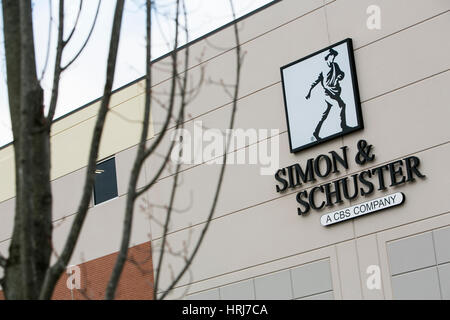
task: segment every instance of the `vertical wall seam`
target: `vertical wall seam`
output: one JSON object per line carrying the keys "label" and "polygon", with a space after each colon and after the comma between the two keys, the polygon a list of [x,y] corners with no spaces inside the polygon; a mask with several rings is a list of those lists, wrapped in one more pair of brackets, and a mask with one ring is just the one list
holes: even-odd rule
{"label": "vertical wall seam", "polygon": [[365,298],[363,282],[362,272],[360,263],[360,259],[358,249],[358,245],[357,240],[359,240],[355,238],[354,240],[355,242],[355,248],[357,261],[357,265],[359,273],[358,273],[360,281],[361,293],[361,297],[364,301]]}
{"label": "vertical wall seam", "polygon": [[333,246],[335,250],[336,256],[336,262],[338,274],[338,280],[340,285],[339,290],[341,294],[341,300],[344,300],[343,289],[343,284],[341,278],[341,273],[339,263],[339,257],[337,249],[337,244],[333,245]]}
{"label": "vertical wall seam", "polygon": [[289,268],[290,285],[291,289],[292,299],[290,300],[295,300],[294,289],[292,274],[292,268]]}
{"label": "vertical wall seam", "polygon": [[[380,249],[378,243],[378,233],[375,233],[375,238],[377,253],[378,258],[378,262],[381,272],[381,264],[382,262],[380,254]],[[381,291],[383,295],[383,300],[386,300],[386,296],[384,291],[385,289],[385,287],[383,283],[383,278],[382,276],[380,277],[382,289]],[[388,271],[390,275],[390,271],[388,269]],[[388,266],[389,268],[389,264],[388,262]]]}
{"label": "vertical wall seam", "polygon": [[437,274],[438,280],[439,291],[441,300],[443,299],[443,292],[442,292],[440,276],[438,265],[438,261],[436,251],[436,247],[434,235],[434,230],[431,230],[431,234],[433,245],[433,251],[435,259],[435,266]]}

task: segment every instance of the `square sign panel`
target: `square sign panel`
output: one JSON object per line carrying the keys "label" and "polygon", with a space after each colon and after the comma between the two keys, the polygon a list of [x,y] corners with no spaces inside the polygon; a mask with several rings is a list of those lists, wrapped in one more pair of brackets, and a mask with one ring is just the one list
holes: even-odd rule
{"label": "square sign panel", "polygon": [[282,81],[291,152],[297,152],[320,143],[349,133],[363,128],[363,124],[353,54],[352,39],[346,39],[301,59],[291,63],[281,68]]}

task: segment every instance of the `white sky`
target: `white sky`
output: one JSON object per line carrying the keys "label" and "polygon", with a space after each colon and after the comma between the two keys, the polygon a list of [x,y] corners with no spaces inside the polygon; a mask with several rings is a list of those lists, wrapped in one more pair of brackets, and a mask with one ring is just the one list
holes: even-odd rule
{"label": "white sky", "polygon": [[[111,0],[101,1],[99,16],[95,29],[88,44],[80,57],[63,73],[60,83],[58,103],[55,118],[59,117],[101,96],[103,90],[112,19],[116,1]],[[123,17],[120,43],[114,85],[115,89],[145,75],[145,6],[140,6],[145,2],[141,0],[127,0]],[[199,37],[231,21],[232,17],[228,0],[186,0],[191,40]],[[49,16],[49,0],[33,0],[33,9],[34,29],[38,76],[40,77],[44,64],[47,51]],[[6,69],[4,57],[3,20],[0,13],[0,147],[12,141],[12,137],[6,83]],[[63,65],[72,58],[73,54],[78,50],[89,31],[90,24],[94,17],[97,1],[93,0],[86,0],[80,17],[79,26],[70,43],[65,49],[63,57]],[[58,1],[52,0],[53,21],[52,41],[47,69],[42,84],[45,94],[45,102],[47,107],[50,96],[55,55],[57,31]],[[234,0],[235,9],[238,17],[256,9],[272,0]],[[155,23],[152,35],[154,39],[152,56],[156,58],[168,52],[167,46],[161,35],[161,30]],[[79,0],[68,0],[66,4],[65,30],[68,34],[74,21],[79,4]],[[163,10],[170,12],[173,7],[174,0],[157,0]],[[160,16],[160,24],[166,33],[170,28],[164,18]]]}

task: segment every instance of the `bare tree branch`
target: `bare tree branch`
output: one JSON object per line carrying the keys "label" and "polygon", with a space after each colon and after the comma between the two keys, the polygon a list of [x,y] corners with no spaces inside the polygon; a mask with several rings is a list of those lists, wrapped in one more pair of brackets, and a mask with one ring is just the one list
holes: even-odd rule
{"label": "bare tree branch", "polygon": [[[177,130],[184,120],[184,113],[186,106],[191,102],[186,99],[188,72],[189,50],[189,46],[185,50],[185,68],[184,72],[183,83],[179,85],[182,88],[181,93],[182,99],[177,122],[175,130]],[[138,196],[142,195],[156,183],[162,173],[169,162],[170,157],[176,140],[172,140],[168,151],[162,164],[157,172],[151,181],[141,189],[137,193]],[[153,153],[160,141],[157,141],[148,149],[146,154],[146,158],[150,156]],[[169,108],[168,113],[164,127],[167,129],[168,121],[171,116],[171,108]],[[202,66],[201,71],[201,79],[198,84],[199,88],[203,82],[204,76],[204,69]],[[185,3],[183,0],[184,16],[185,22],[187,25],[187,17]],[[166,131],[163,129],[158,137],[161,141]],[[186,35],[186,39],[188,39],[188,28],[185,29]],[[173,76],[175,75],[178,81],[179,79],[175,72],[173,72]],[[196,91],[195,95],[198,95],[199,90]]]}
{"label": "bare tree branch", "polygon": [[154,143],[145,151],[143,159],[144,160],[150,156],[156,149],[163,139],[169,125],[173,110],[176,86],[177,68],[176,64],[177,55],[176,46],[172,54],[173,61],[172,80],[171,87],[171,91],[169,105],[167,116],[160,134],[157,137]]}
{"label": "bare tree branch", "polygon": [[95,175],[95,171],[100,142],[106,117],[108,111],[115,71],[120,34],[124,5],[124,0],[117,0],[116,5],[111,35],[110,45],[107,66],[106,79],[103,96],[92,138],[86,175],[82,196],[77,213],[64,247],[60,257],[53,266],[48,269],[45,278],[39,297],[41,299],[50,299],[55,285],[70,260],[81,231],[87,212],[91,198]]}
{"label": "bare tree branch", "polygon": [[[172,207],[172,211],[180,214],[188,212],[192,207],[193,198],[192,189],[189,196],[189,203],[183,208],[176,208]],[[167,205],[163,205],[152,203],[147,205],[149,206],[149,207],[162,209],[167,210],[168,210],[169,207]],[[179,184],[178,185],[179,187]]]}
{"label": "bare tree branch", "polygon": [[61,65],[62,56],[65,44],[63,39],[64,29],[64,0],[59,0],[59,17],[58,34],[56,54],[54,69],[53,81],[52,92],[47,120],[48,129],[50,127],[53,121],[54,116],[56,109],[57,102],[59,90],[59,86],[60,78],[62,72]]}
{"label": "bare tree branch", "polygon": [[47,43],[47,49],[45,61],[42,71],[41,76],[39,79],[39,83],[42,80],[45,74],[48,64],[49,57],[50,53],[50,49],[52,30],[53,15],[52,12],[52,5],[51,0],[48,1],[49,5],[49,31]]}
{"label": "bare tree branch", "polygon": [[126,260],[131,233],[134,203],[136,198],[136,187],[144,155],[146,140],[147,140],[151,108],[151,83],[152,79],[151,68],[151,18],[152,4],[151,0],[147,0],[146,3],[146,43],[146,95],[144,111],[144,122],[142,128],[141,135],[136,158],[133,167],[130,179],[123,228],[121,246],[109,281],[106,290],[105,299],[110,300],[114,299],[121,273]]}
{"label": "bare tree branch", "polygon": [[[179,33],[179,22],[180,0],[176,1],[175,37],[174,48],[172,55],[172,73],[171,90],[168,113],[161,133],[153,144],[146,150],[145,148],[146,134],[141,136],[141,140],[130,180],[127,201],[123,233],[121,246],[117,261],[107,289],[106,298],[113,299],[116,286],[125,261],[128,249],[135,199],[151,186],[152,186],[163,170],[168,161],[164,162],[160,168],[155,178],[144,189],[137,192],[136,189],[139,172],[145,160],[154,152],[164,136],[171,118],[175,102],[176,85],[179,80],[177,69],[177,52]],[[185,66],[183,83],[180,85],[182,98],[178,118],[176,122],[176,129],[184,122],[185,99],[187,86],[187,73],[189,54],[188,48],[185,52]],[[171,195],[166,221],[166,227],[170,220],[170,216],[172,211],[177,186],[178,174],[180,170],[181,163],[178,163]],[[146,93],[146,110],[150,108],[151,92],[151,86],[147,84]],[[151,9],[151,3],[147,0],[147,18],[148,26],[150,25]],[[151,74],[149,69],[151,62],[147,53],[147,75]],[[148,28],[147,45],[148,51],[151,44]],[[167,161],[170,155],[174,142],[173,140],[170,149],[166,156]],[[185,21],[187,21],[186,14],[186,9],[183,1],[183,6],[185,13]],[[156,287],[159,279],[157,275]],[[187,39],[187,29],[185,29]],[[147,128],[143,127],[143,131]],[[162,259],[163,255],[159,257]],[[159,265],[162,263],[161,259]]]}
{"label": "bare tree branch", "polygon": [[[146,158],[152,154],[161,141],[166,132],[175,102],[176,82],[178,78],[177,71],[177,49],[178,45],[179,13],[179,4],[180,0],[177,0],[176,5],[175,38],[174,48],[172,56],[173,61],[172,72],[171,93],[169,105],[169,111],[167,115],[163,131],[147,151],[145,148],[147,134],[142,134],[137,155],[130,180],[127,201],[123,233],[121,246],[114,270],[107,288],[106,299],[113,299],[118,280],[123,268],[129,244],[129,240],[131,233],[132,220],[134,209],[134,204],[138,194],[143,194],[136,191],[137,181],[140,170]],[[150,56],[151,40],[150,34],[151,16],[151,1],[147,0],[147,65],[146,112],[150,113],[151,87],[149,79],[151,62]],[[182,101],[180,109],[180,117],[182,117],[184,108],[184,97],[182,94]],[[177,122],[177,128],[181,122],[179,118]],[[144,126],[143,131],[147,129]],[[163,171],[161,169],[159,174]]]}
{"label": "bare tree branch", "polygon": [[4,256],[0,254],[0,267],[4,268],[6,266],[7,260]]}
{"label": "bare tree branch", "polygon": [[83,0],[80,0],[80,2],[76,18],[75,22],[69,35],[67,39],[65,40],[64,41],[65,44],[68,44],[70,41],[77,27],[80,15],[82,10],[83,4]]}
{"label": "bare tree branch", "polygon": [[[175,102],[176,88],[176,82],[179,80],[178,75],[177,63],[178,43],[178,18],[176,21],[176,36],[175,38],[174,49],[171,54],[172,58],[172,71],[171,86],[169,102],[169,106],[164,124],[161,130],[161,132],[157,137],[155,141],[145,152],[141,162],[138,166],[142,166],[143,162],[154,153],[156,149],[159,145],[163,139],[166,133],[170,123]],[[183,111],[183,105],[179,111],[179,118]],[[178,8],[180,0],[177,0],[177,8]],[[185,74],[187,71],[187,63],[185,66]],[[177,122],[176,128],[178,128],[180,122]],[[178,10],[177,12],[177,18],[178,16]]]}
{"label": "bare tree branch", "polygon": [[79,19],[80,14],[82,10],[83,0],[80,0],[80,4],[76,20],[67,40],[63,40],[64,32],[64,0],[60,0],[59,5],[59,18],[58,35],[56,55],[54,69],[52,92],[47,120],[48,129],[51,125],[55,114],[59,91],[59,85],[60,79],[62,72],[68,68],[79,56],[83,51],[89,40],[95,27],[100,7],[101,2],[99,0],[97,7],[95,16],[88,35],[83,44],[74,57],[65,66],[61,66],[62,60],[62,56],[64,49],[71,39],[77,27]]}
{"label": "bare tree branch", "polygon": [[[181,160],[177,164],[173,183],[168,207],[167,209],[166,218],[163,230],[163,237],[161,247],[161,252],[159,256],[156,271],[156,279],[154,285],[154,296],[157,300],[157,295],[160,277],[161,275],[161,268],[163,264],[163,260],[164,256],[167,237],[173,206],[175,199],[176,192],[178,185],[177,183],[181,164]],[[189,58],[189,47],[186,47],[185,52],[185,69],[183,82],[182,87],[182,99],[180,108],[181,110],[181,118],[179,123],[183,123],[184,119],[185,100],[185,96],[187,85],[188,74],[187,74]],[[183,8],[185,24],[187,25],[187,16],[186,12],[185,1],[183,0]],[[186,26],[185,30],[186,36],[186,41],[188,38],[188,29]],[[177,23],[178,21],[178,1],[177,3]],[[179,152],[182,153],[182,148]]]}
{"label": "bare tree branch", "polygon": [[[165,298],[181,279],[189,268],[199,249],[208,230],[211,221],[215,211],[219,196],[225,171],[227,154],[230,144],[230,139],[227,139],[227,146],[226,151],[223,156],[223,161],[217,185],[215,194],[209,214],[207,220],[198,240],[190,256],[186,261],[185,265],[174,280],[169,286],[166,291],[161,294],[161,299]],[[236,79],[234,91],[233,105],[230,120],[229,129],[232,129],[234,125],[234,120],[237,107],[237,101],[239,93],[241,66],[242,61],[238,27],[237,28],[237,23],[234,23],[234,31],[236,42]],[[234,21],[236,18],[233,0],[229,0],[233,16]],[[231,130],[229,132],[230,135]]]}
{"label": "bare tree branch", "polygon": [[224,91],[230,99],[233,99],[233,94],[230,92],[229,87],[234,87],[234,85],[226,85],[223,80],[224,79],[220,79],[218,83],[217,81],[210,79],[208,79],[208,82],[209,84],[218,85],[222,87]]}
{"label": "bare tree branch", "polygon": [[177,181],[179,176],[179,172],[181,163],[178,163],[177,165],[171,192],[168,208],[167,209],[166,218],[163,230],[162,249],[160,253],[156,270],[156,279],[154,285],[154,296],[155,298],[158,289],[159,281],[161,273],[161,267],[163,262],[164,252],[165,252],[164,248],[166,244],[167,239],[167,235],[170,221],[177,188]]}
{"label": "bare tree branch", "polygon": [[[67,69],[72,63],[76,61],[85,48],[92,34],[96,24],[100,7],[101,1],[99,0],[96,11],[95,17],[88,35],[83,44],[77,53],[65,66],[61,67],[62,72],[63,71]],[[68,42],[72,34],[71,34],[68,39],[68,40],[63,43],[67,44]]]}
{"label": "bare tree branch", "polygon": [[[177,11],[177,16],[175,20],[176,27],[175,42],[174,49],[172,52],[172,71],[171,86],[169,102],[169,106],[167,110],[168,114],[166,117],[165,121],[160,133],[157,137],[155,141],[145,152],[143,161],[152,155],[161,142],[169,126],[172,115],[174,104],[174,99],[176,95],[176,83],[179,79],[177,65],[178,31],[180,24],[178,17],[179,13]],[[185,101],[183,102],[179,113],[180,115],[187,103],[185,96],[185,92],[188,86],[182,86],[180,83],[180,87],[184,88],[180,94]],[[184,73],[187,78],[188,64],[188,57],[185,61],[185,66]],[[202,67],[201,78],[199,82],[200,86],[203,82],[204,76]],[[188,39],[188,30],[186,26],[184,29],[186,32],[186,39]],[[164,104],[160,103],[161,107],[165,109]],[[199,94],[193,89],[192,92],[195,94]],[[177,0],[177,8],[178,6],[179,0]],[[153,95],[153,100],[156,97]],[[187,19],[185,13],[185,19]]]}

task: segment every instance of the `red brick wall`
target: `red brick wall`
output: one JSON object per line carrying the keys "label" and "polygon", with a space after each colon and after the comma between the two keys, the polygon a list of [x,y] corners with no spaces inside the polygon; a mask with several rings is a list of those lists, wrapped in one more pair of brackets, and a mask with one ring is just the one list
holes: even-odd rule
{"label": "red brick wall", "polygon": [[[116,293],[116,299],[125,300],[137,299],[142,300],[149,300],[153,299],[153,269],[151,255],[151,246],[149,242],[128,249],[128,258],[123,270]],[[67,287],[66,283],[68,276],[65,272],[56,285],[52,299],[55,300],[71,300],[73,294],[73,299],[78,300],[93,299],[91,300],[104,299],[106,287],[111,273],[117,257],[117,252],[109,255],[98,258],[79,265],[81,273],[81,286],[80,290],[75,289],[71,292]],[[0,290],[0,299],[3,299],[3,295]]]}

